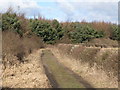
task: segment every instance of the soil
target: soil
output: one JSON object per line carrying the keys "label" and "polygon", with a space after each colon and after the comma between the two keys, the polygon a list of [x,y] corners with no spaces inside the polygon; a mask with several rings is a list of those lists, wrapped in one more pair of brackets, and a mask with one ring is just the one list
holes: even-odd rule
{"label": "soil", "polygon": [[2,87],[5,88],[3,87],[14,88],[50,88],[51,86],[49,81],[46,75],[45,74],[40,58],[41,50],[36,50],[38,51],[35,51],[26,58],[25,57],[26,62],[24,63],[22,63],[17,66],[6,67],[6,68],[7,69],[3,70],[2,83]]}

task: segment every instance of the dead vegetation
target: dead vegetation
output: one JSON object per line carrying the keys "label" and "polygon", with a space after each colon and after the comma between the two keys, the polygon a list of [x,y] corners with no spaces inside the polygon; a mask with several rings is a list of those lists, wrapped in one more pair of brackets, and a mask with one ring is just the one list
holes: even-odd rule
{"label": "dead vegetation", "polygon": [[[76,72],[80,75],[84,75],[82,76],[87,78],[89,77],[88,76],[90,77],[88,78],[92,78],[94,77],[94,72],[99,74],[100,75],[96,76],[100,78],[100,82],[99,79],[97,80],[96,81],[91,79],[90,83],[94,83],[95,85],[95,87],[103,87],[103,88],[108,87],[106,88],[111,87],[117,87],[118,73],[118,48],[108,48],[92,47],[85,47],[81,45],[78,45],[60,44],[56,47],[58,48],[58,52],[55,53],[60,53],[61,61],[59,62],[63,62],[66,66],[71,68],[72,70]],[[102,83],[105,84],[104,82],[107,82],[106,85],[104,85],[102,86]],[[98,84],[95,84],[95,82],[99,82],[99,86]],[[54,52],[55,55],[54,49],[51,50]],[[91,77],[89,75],[90,72],[91,73]],[[85,69],[85,68],[88,70],[87,72]],[[64,59],[62,58],[65,57]],[[66,60],[69,59],[68,61]],[[69,63],[70,65],[67,64]],[[96,70],[94,71],[91,70]],[[111,81],[108,80],[110,79]],[[87,76],[87,77],[86,77],[86,74]],[[100,84],[101,82],[101,86]],[[108,82],[108,86],[107,84]],[[89,73],[88,72],[89,70]],[[112,86],[109,86],[110,85]]]}
{"label": "dead vegetation", "polygon": [[49,81],[46,76],[44,72],[44,70],[42,64],[40,60],[40,57],[41,51],[37,49],[44,48],[44,45],[40,39],[36,36],[32,35],[33,36],[19,37],[19,35],[13,32],[7,31],[4,32],[2,32],[3,40],[2,38],[2,42],[3,48],[2,46],[3,52],[3,61],[2,59],[3,64],[2,83],[2,87],[4,88],[8,87],[9,88],[49,88],[51,87]]}
{"label": "dead vegetation", "polygon": [[[2,81],[3,85],[2,85],[3,87],[16,88],[29,88],[29,87],[33,88],[38,87],[42,88],[46,87],[45,88],[49,87],[47,78],[44,73],[44,71],[39,59],[41,58],[39,56],[40,52],[37,53],[32,56],[29,54],[32,54],[34,51],[44,47],[44,45],[40,39],[40,38],[37,37],[32,35],[33,36],[19,37],[19,35],[13,32],[9,31],[5,31],[3,32],[2,33],[2,51],[3,61],[2,59],[3,66]],[[25,58],[28,57],[28,54],[30,58]],[[37,71],[34,71],[35,70]]]}
{"label": "dead vegetation", "polygon": [[118,41],[104,38],[100,38],[102,39],[94,39],[89,42],[82,44],[86,46],[100,47],[105,47],[103,48],[110,47],[119,47]]}
{"label": "dead vegetation", "polygon": [[118,48],[107,48],[89,47],[84,47],[81,45],[71,45],[61,44],[56,47],[57,48],[52,47],[52,49],[51,49],[54,55],[58,58],[59,58],[59,62],[60,62],[81,76],[90,83],[96,88],[117,88],[118,86]]}
{"label": "dead vegetation", "polygon": [[[30,54],[31,52],[32,54],[32,51],[37,49],[42,48],[44,47],[42,41],[41,42],[39,38],[35,36],[29,37],[22,37],[24,38],[19,37],[19,35],[13,32],[7,31],[4,32],[2,32],[2,46],[3,52],[2,50],[3,54],[3,63],[6,67],[6,63],[8,65],[12,65],[22,62],[24,62],[24,57]],[[5,61],[5,59],[6,57],[7,58],[6,60],[8,61]],[[15,57],[15,61],[14,59]]]}
{"label": "dead vegetation", "polygon": [[112,74],[114,74],[117,78],[118,74],[118,48],[108,48],[92,47],[85,47],[81,45],[73,45],[69,44],[71,45],[67,44],[69,45],[64,44],[60,44],[59,46],[58,44],[58,47],[61,52],[62,55],[62,53],[64,54],[75,59],[79,61],[81,61],[81,63],[88,63],[90,67],[93,67],[96,62],[97,66],[97,67],[101,68],[101,69],[106,71],[109,75]]}

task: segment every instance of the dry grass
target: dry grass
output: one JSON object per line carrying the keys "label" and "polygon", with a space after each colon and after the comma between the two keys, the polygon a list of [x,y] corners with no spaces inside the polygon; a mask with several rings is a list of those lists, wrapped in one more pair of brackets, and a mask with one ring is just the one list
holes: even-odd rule
{"label": "dry grass", "polygon": [[59,49],[64,50],[65,54],[69,55],[71,51],[72,45],[73,44],[59,44],[58,47]]}
{"label": "dry grass", "polygon": [[[69,45],[66,45],[66,48],[65,45],[66,44],[61,44],[56,47],[51,48],[51,50],[56,57],[57,57],[59,62],[63,64],[67,67],[74,71],[76,73],[83,77],[86,80],[90,83],[96,88],[117,88],[118,86],[118,77],[115,75],[118,75],[117,70],[118,66],[116,65],[118,60],[117,57],[118,55],[117,50],[119,49],[115,48],[106,48],[90,47],[84,47],[76,45],[75,45],[69,47]],[[71,47],[72,52],[75,52],[73,53],[71,53],[71,50],[69,56],[66,52],[68,46],[69,48],[68,51]],[[77,47],[75,48],[72,51],[72,47]],[[91,65],[90,67],[90,63],[92,63]],[[83,57],[83,59],[80,58]],[[76,58],[77,56],[77,60]],[[64,50],[65,49],[65,52]]]}
{"label": "dry grass", "polygon": [[[97,53],[97,51],[98,53],[100,49],[98,48],[85,48],[85,49],[81,51],[76,53],[77,55],[78,53],[78,60],[79,60],[83,63],[89,63],[90,67],[92,67],[93,66],[95,61],[95,57]],[[76,48],[76,51],[78,49],[79,51],[79,48]],[[75,50],[74,52],[76,52]],[[74,56],[74,53],[73,54]]]}
{"label": "dry grass", "polygon": [[118,71],[117,73],[118,69],[118,48],[107,48],[91,47],[86,47],[79,45],[73,45],[69,44],[71,45],[67,44],[68,45],[64,44],[63,45],[62,44],[58,45],[58,47],[59,51],[60,49],[61,54],[67,55],[69,58],[73,58],[78,61],[79,61],[84,64],[87,63],[88,63],[89,67],[93,67],[95,63],[97,67],[95,67],[103,70],[110,76],[113,75],[116,77],[118,76]]}
{"label": "dry grass", "polygon": [[118,47],[119,46],[118,41],[109,39],[101,38],[99,39],[94,39],[89,42],[85,43],[84,44],[84,45],[89,46],[103,47]]}
{"label": "dry grass", "polygon": [[100,53],[99,51],[95,57],[95,61],[99,67],[100,67],[107,72],[108,76],[111,76],[111,74],[115,76],[116,77],[118,77],[118,49],[116,48],[105,48],[107,49],[103,48],[101,50],[100,48]]}

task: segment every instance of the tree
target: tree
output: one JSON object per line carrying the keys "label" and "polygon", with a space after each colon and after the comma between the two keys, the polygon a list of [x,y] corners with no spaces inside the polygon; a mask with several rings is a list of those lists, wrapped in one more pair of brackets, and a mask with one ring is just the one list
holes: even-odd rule
{"label": "tree", "polygon": [[45,21],[39,20],[35,19],[37,20],[30,20],[30,25],[32,32],[33,32],[37,35],[41,37],[42,37],[43,41],[47,43],[51,44],[55,43],[55,39],[56,41],[58,37],[57,35],[57,31],[53,28],[52,27],[49,23]]}
{"label": "tree", "polygon": [[88,41],[94,38],[99,38],[104,36],[104,33],[101,31],[99,32],[90,27],[91,26],[81,25],[79,24],[78,26],[78,23],[75,27],[75,30],[69,33],[69,36],[72,41],[76,43],[81,43],[87,41]]}
{"label": "tree", "polygon": [[112,28],[112,32],[110,36],[110,39],[116,40],[120,40],[120,30],[118,26],[116,25],[112,25],[111,28]]}
{"label": "tree", "polygon": [[21,26],[21,22],[18,18],[15,12],[14,14],[11,10],[10,8],[10,11],[5,12],[7,13],[2,14],[2,31],[7,30],[11,30],[16,32],[20,35],[22,36],[23,32],[22,34]]}
{"label": "tree", "polygon": [[56,31],[57,35],[57,39],[58,39],[62,38],[64,34],[64,30],[63,29],[59,23],[55,18],[52,22],[52,26]]}

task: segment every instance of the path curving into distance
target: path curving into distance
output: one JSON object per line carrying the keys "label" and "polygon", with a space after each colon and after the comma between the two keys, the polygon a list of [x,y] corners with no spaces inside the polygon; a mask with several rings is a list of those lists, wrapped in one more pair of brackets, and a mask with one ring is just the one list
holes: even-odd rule
{"label": "path curving into distance", "polygon": [[83,78],[79,76],[64,66],[58,62],[56,57],[54,56],[50,50],[45,49],[43,50],[42,51],[41,58],[43,65],[45,69],[45,72],[47,76],[50,81],[51,84],[53,88],[92,88],[92,87],[87,81],[83,80]]}

